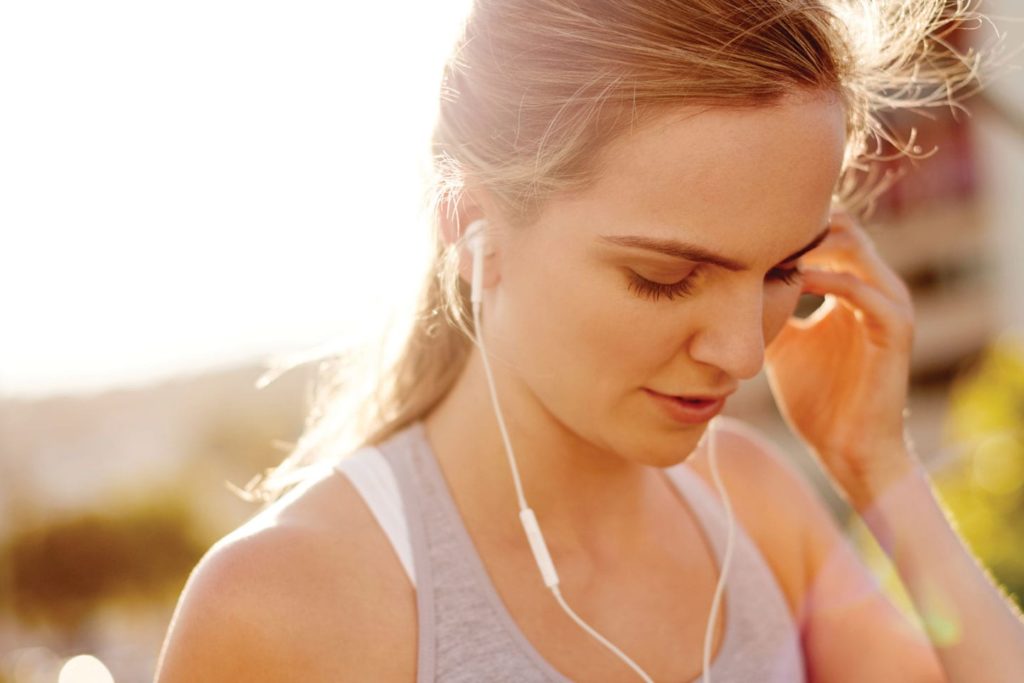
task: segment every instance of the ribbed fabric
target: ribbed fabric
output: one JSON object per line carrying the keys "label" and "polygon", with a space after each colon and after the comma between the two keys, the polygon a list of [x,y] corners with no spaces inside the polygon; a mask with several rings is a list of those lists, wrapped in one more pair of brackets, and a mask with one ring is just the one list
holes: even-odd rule
{"label": "ribbed fabric", "polygon": [[[393,543],[400,559],[411,549],[419,622],[417,683],[473,683],[488,681],[571,683],[569,679],[547,662],[525,637],[502,602],[461,519],[426,435],[423,423],[419,420],[375,447],[367,447],[349,457],[391,467],[393,487],[360,486],[358,474],[353,480]],[[725,590],[725,635],[711,663],[712,683],[802,683],[806,680],[798,632],[781,589],[753,540],[737,525],[733,553]],[[666,470],[711,543],[720,569],[725,552],[727,525],[724,508],[706,483],[683,463]],[[408,537],[392,519],[385,524],[380,515],[396,508],[395,494],[401,497],[397,504],[404,512]],[[363,467],[341,466],[337,468],[347,474],[362,470],[362,481],[389,481],[387,477],[368,477]],[[687,683],[705,683],[704,675]],[[383,458],[367,453],[375,449]]]}

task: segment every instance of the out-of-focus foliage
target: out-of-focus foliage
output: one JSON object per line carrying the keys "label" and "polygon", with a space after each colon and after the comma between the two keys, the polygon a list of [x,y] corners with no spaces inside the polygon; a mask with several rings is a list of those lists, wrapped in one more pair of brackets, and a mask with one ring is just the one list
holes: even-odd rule
{"label": "out-of-focus foliage", "polygon": [[952,468],[936,477],[937,487],[961,534],[985,565],[1020,605],[1024,598],[1024,444],[1024,339],[1006,335],[996,340],[974,369],[954,383],[950,396],[950,408],[946,430],[947,440],[964,448],[964,455]]}
{"label": "out-of-focus foliage", "polygon": [[146,602],[172,595],[181,588],[182,578],[201,556],[206,544],[195,535],[192,517],[183,501],[172,499],[156,499],[144,504],[67,516],[34,528],[21,529],[5,541],[0,553],[0,567],[7,578],[5,596],[0,596],[0,609],[13,612],[22,622],[48,628],[70,636],[103,606],[109,603],[128,600]]}
{"label": "out-of-focus foliage", "polygon": [[[953,382],[949,390],[949,408],[944,428],[948,451],[958,455],[953,461],[932,474],[935,489],[954,527],[996,583],[1020,606],[1024,603],[1024,444],[1024,339],[1005,335],[996,339],[976,363]],[[920,622],[894,569],[861,520],[855,518],[851,523],[851,534],[885,591],[912,621]],[[955,625],[928,624],[934,634],[936,628],[955,631]]]}
{"label": "out-of-focus foliage", "polygon": [[951,404],[947,426],[948,439],[963,443],[979,442],[994,437],[1011,436],[1019,440],[1024,434],[1024,337],[1005,334],[994,341],[988,351],[974,369],[957,380],[951,389]]}
{"label": "out-of-focus foliage", "polygon": [[[261,392],[252,391],[253,369],[243,368],[142,389],[82,398],[63,398],[19,408],[18,458],[0,458],[0,511],[4,523],[0,532],[0,642],[0,673],[0,681],[55,681],[67,658],[85,653],[98,657],[118,681],[140,681],[152,676],[152,667],[179,593],[204,552],[218,539],[243,523],[259,509],[230,490],[283,458],[282,448],[301,431],[305,378],[298,374]],[[52,468],[65,464],[55,454],[66,454],[67,466],[51,472],[38,465],[48,457]]]}

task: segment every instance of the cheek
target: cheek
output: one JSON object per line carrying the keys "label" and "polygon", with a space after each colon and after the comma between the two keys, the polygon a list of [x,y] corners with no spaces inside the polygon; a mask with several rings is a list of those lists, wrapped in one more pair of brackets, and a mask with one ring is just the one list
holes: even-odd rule
{"label": "cheek", "polygon": [[777,292],[766,293],[765,300],[764,323],[763,334],[766,347],[777,336],[794,312],[800,297],[800,286],[789,286],[787,287],[779,287]]}
{"label": "cheek", "polygon": [[624,376],[631,376],[658,345],[649,327],[650,322],[638,313],[636,305],[627,298],[625,286],[618,288],[613,278],[595,278],[593,274],[584,276],[589,285],[572,287],[558,293],[554,303],[561,323],[552,330],[564,367],[574,367],[580,374],[579,378],[597,392],[614,391]]}
{"label": "cheek", "polygon": [[637,383],[645,368],[657,365],[651,354],[660,348],[649,317],[641,314],[642,308],[631,302],[624,281],[620,289],[614,278],[595,274],[592,268],[534,258],[529,268],[510,269],[502,284],[505,288],[495,322],[501,326],[497,333],[508,357],[512,358],[518,374],[540,396],[551,402],[577,401],[581,390],[596,401],[620,393],[624,387]]}

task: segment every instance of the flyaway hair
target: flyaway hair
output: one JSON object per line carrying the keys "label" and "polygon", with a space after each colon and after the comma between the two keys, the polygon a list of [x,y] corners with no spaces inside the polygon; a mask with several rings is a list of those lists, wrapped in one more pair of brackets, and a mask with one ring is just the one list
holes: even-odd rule
{"label": "flyaway hair", "polygon": [[958,102],[979,89],[997,61],[998,49],[957,51],[948,39],[954,30],[974,31],[988,21],[968,0],[475,0],[443,69],[431,145],[432,175],[421,199],[433,248],[424,257],[430,264],[410,316],[382,333],[381,340],[320,359],[318,382],[304,432],[284,462],[250,481],[244,493],[254,500],[270,501],[302,476],[305,467],[380,442],[430,412],[457,379],[471,350],[468,286],[457,275],[457,245],[446,245],[439,231],[440,217],[452,215],[466,189],[480,187],[496,200],[504,222],[513,229],[529,225],[550,198],[584,190],[601,174],[603,152],[613,140],[680,106],[715,107],[767,107],[793,92],[817,92],[840,99],[845,108],[847,146],[835,197],[849,209],[869,194],[864,175],[885,141],[905,155],[921,154],[911,132],[904,138],[884,124],[882,116],[892,110],[963,106]]}

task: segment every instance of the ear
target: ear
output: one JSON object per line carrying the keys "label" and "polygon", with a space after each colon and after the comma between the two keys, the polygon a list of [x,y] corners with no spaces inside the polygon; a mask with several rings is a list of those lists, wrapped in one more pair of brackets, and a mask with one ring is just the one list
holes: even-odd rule
{"label": "ear", "polygon": [[[441,236],[446,246],[456,244],[464,237],[469,226],[474,221],[481,218],[487,220],[484,271],[484,288],[492,286],[500,280],[498,256],[500,252],[499,231],[495,229],[495,224],[501,220],[485,192],[479,190],[472,192],[467,190],[462,193],[455,205],[446,199],[438,205],[438,218]],[[472,283],[473,256],[464,240],[459,252],[459,276],[468,283]]]}

